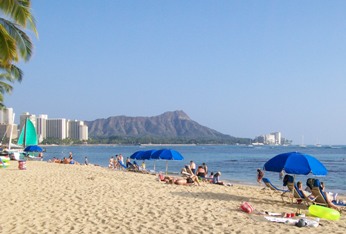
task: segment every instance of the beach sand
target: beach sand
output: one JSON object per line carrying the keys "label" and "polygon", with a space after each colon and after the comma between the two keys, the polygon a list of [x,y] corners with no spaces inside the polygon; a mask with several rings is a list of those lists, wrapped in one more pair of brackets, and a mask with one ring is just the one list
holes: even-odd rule
{"label": "beach sand", "polygon": [[[63,165],[52,163],[27,161],[27,170],[18,170],[18,163],[11,160],[11,165],[5,169],[0,169],[1,187],[0,233],[166,233],[302,233],[344,233],[346,229],[346,220],[343,213],[339,221],[330,221],[321,219],[319,227],[297,227],[286,224],[266,221],[262,215],[244,213],[239,207],[243,201],[249,202],[258,211],[295,213],[297,209],[297,204],[283,204],[280,195],[273,195],[262,187],[241,185],[225,186],[206,184],[199,186],[182,186],[165,184],[157,181],[157,177],[153,175],[121,171],[115,171],[96,166],[70,165]],[[301,205],[303,213],[308,213],[307,208]]]}

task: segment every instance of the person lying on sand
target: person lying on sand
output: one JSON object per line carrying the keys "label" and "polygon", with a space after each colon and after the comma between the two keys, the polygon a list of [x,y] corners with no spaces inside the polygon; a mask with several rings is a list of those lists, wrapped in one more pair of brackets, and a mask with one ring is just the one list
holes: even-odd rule
{"label": "person lying on sand", "polygon": [[185,185],[190,185],[197,184],[199,186],[200,184],[198,178],[196,176],[192,177],[191,176],[186,178],[180,178],[182,177],[177,178],[168,176],[166,176],[165,175],[164,180],[167,184]]}

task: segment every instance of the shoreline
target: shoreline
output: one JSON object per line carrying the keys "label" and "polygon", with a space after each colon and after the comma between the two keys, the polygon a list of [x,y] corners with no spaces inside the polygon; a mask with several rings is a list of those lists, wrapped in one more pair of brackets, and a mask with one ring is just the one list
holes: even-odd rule
{"label": "shoreline", "polygon": [[[187,186],[171,185],[160,182],[152,175],[122,171],[114,171],[99,166],[71,165],[44,162],[27,161],[27,170],[18,170],[17,163],[11,163],[8,168],[0,170],[0,175],[2,179],[3,195],[6,199],[0,210],[0,217],[7,217],[5,221],[0,223],[0,232],[7,233],[152,233],[272,233],[274,229],[276,233],[295,233],[303,231],[309,233],[319,232],[338,233],[343,233],[346,227],[346,219],[342,213],[340,221],[332,221],[321,219],[320,224],[317,228],[307,227],[303,229],[286,224],[267,221],[263,216],[255,213],[248,214],[239,209],[241,202],[247,201],[254,207],[256,212],[267,212],[293,213],[297,211],[297,204],[283,204],[280,196],[271,194],[268,190],[262,190],[263,187],[238,184],[231,186],[224,186],[209,184],[204,184],[200,186]],[[303,207],[301,211],[307,215],[307,208]]]}

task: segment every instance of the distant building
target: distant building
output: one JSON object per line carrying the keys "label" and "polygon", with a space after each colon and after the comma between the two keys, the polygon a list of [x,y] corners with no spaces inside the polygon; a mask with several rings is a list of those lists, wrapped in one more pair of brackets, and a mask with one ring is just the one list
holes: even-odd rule
{"label": "distant building", "polygon": [[39,143],[46,139],[47,133],[46,135],[47,129],[47,123],[48,115],[44,115],[42,114],[38,116],[36,120],[37,125],[36,126],[37,135],[39,140]]}
{"label": "distant building", "polygon": [[0,112],[0,124],[13,124],[14,122],[14,117],[13,108],[4,108],[6,109],[1,109]]}
{"label": "distant building", "polygon": [[66,139],[67,137],[67,120],[63,118],[61,119],[47,119],[46,122],[46,137],[49,138]]}
{"label": "distant building", "polygon": [[0,109],[0,133],[1,143],[5,143],[1,141],[5,138],[7,138],[9,139],[11,135],[11,128],[12,130],[12,138],[14,139],[18,137],[17,126],[18,125],[14,124],[14,115],[13,108],[3,108],[5,109]]}
{"label": "distant building", "polygon": [[73,120],[75,121],[68,121],[68,137],[72,139],[76,139],[82,141],[88,140],[88,126],[85,125],[83,121]]}
{"label": "distant building", "polygon": [[275,133],[271,133],[263,135],[256,137],[254,141],[257,143],[260,143],[268,145],[281,145],[282,143],[282,141],[281,132],[273,132]]}
{"label": "distant building", "polygon": [[12,108],[7,108],[0,110],[0,136],[1,138],[5,137],[9,138],[11,126],[13,129],[12,138],[14,139],[18,138],[20,130],[25,126],[26,119],[30,119],[34,126],[35,126],[39,142],[39,143],[48,138],[55,138],[63,140],[64,139],[69,138],[77,140],[84,141],[88,140],[88,126],[82,121],[76,120],[72,121],[64,118],[58,119],[48,119],[48,115],[41,114],[36,117],[36,115],[25,112],[20,115],[20,119],[19,132],[17,126],[14,122],[14,113]]}

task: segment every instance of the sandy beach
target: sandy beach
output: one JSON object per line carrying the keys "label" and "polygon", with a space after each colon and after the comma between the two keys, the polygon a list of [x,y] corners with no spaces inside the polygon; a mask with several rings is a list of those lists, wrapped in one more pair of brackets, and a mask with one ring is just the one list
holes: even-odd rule
{"label": "sandy beach", "polygon": [[[0,233],[170,233],[307,233],[344,233],[346,226],[344,214],[341,215],[341,219],[337,221],[332,221],[321,219],[319,227],[298,227],[286,224],[267,221],[264,216],[254,213],[248,214],[239,209],[241,202],[246,201],[253,205],[256,211],[281,212],[293,213],[297,211],[297,204],[284,204],[279,195],[273,195],[262,187],[241,185],[225,186],[206,184],[199,186],[182,186],[166,184],[158,181],[156,176],[145,174],[121,171],[115,171],[96,166],[70,165],[63,165],[52,163],[27,161],[27,170],[18,170],[18,163],[11,160],[11,165],[5,169],[0,169],[2,205],[0,211]],[[301,206],[303,213],[308,214],[307,207]]]}

